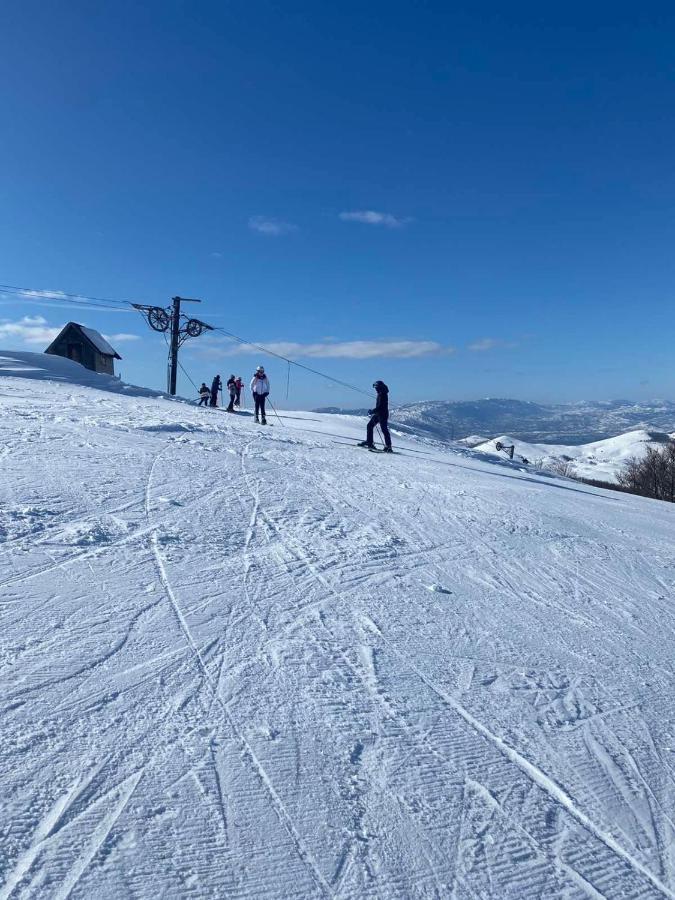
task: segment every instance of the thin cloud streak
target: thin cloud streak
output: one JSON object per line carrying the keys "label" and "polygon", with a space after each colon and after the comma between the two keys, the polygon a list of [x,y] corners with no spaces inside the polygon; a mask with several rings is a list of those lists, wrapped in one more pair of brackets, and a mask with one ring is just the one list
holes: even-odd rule
{"label": "thin cloud streak", "polygon": [[[292,358],[336,359],[415,358],[437,355],[448,355],[454,352],[454,348],[444,346],[434,341],[411,341],[407,340],[395,341],[376,340],[372,341],[322,342],[305,344],[293,342],[260,342],[266,349],[281,356]],[[212,358],[219,356],[250,355],[259,352],[248,345],[243,345],[229,341],[215,343],[216,339],[194,350],[195,354]]]}
{"label": "thin cloud streak", "polygon": [[412,220],[409,218],[403,218],[397,217],[389,213],[380,212],[372,210],[357,210],[340,212],[339,217],[342,221],[349,222],[355,222],[389,228],[400,228]]}
{"label": "thin cloud streak", "polygon": [[473,352],[485,352],[497,348],[512,349],[516,347],[516,343],[487,337],[476,341],[469,345],[467,349]]}
{"label": "thin cloud streak", "polygon": [[[61,292],[55,291],[8,291],[0,289],[0,306],[15,306],[21,303],[49,309],[62,309],[95,311],[115,314],[119,313],[126,314],[136,314],[136,310],[130,307],[122,307],[116,308],[112,306],[88,305],[85,298],[80,300],[76,297],[72,300],[66,295]],[[12,297],[20,299],[7,299]]]}
{"label": "thin cloud streak", "polygon": [[279,236],[289,234],[298,231],[298,226],[290,223],[263,216],[257,215],[249,217],[248,224],[249,229],[261,234],[268,236]]}
{"label": "thin cloud streak", "polygon": [[141,340],[140,336],[135,334],[127,333],[120,333],[116,334],[108,335],[103,335],[107,341],[112,343],[129,342]]}
{"label": "thin cloud streak", "polygon": [[[68,295],[63,291],[37,290],[26,289],[14,292],[18,295],[27,298],[40,298],[47,299],[51,298],[56,299],[68,299]],[[77,295],[75,299],[79,299]]]}

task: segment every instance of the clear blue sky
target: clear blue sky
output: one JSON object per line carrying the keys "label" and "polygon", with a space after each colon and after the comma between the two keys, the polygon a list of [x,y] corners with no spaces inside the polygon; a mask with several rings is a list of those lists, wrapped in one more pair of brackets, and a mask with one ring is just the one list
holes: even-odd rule
{"label": "clear blue sky", "polygon": [[[675,396],[674,340],[675,228],[675,7],[666,3],[292,2],[96,2],[8,0],[1,10],[0,283],[166,304],[174,294],[202,298],[201,317],[258,342],[288,345],[300,361],[366,387],[377,377],[390,382],[393,401],[509,396],[537,400]],[[125,379],[164,387],[166,347],[136,316],[58,307],[0,295],[0,347],[43,349],[39,339],[72,318],[118,338]],[[196,381],[267,365],[281,405],[285,405],[285,367],[258,354],[227,357],[228,346],[202,338],[186,347],[181,360]],[[290,405],[361,404],[362,398],[307,376],[293,376]]]}

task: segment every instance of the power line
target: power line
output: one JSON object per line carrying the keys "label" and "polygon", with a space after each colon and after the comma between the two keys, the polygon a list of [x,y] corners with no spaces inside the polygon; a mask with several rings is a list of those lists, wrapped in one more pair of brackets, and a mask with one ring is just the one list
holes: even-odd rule
{"label": "power line", "polygon": [[103,298],[58,291],[29,288],[12,285],[0,284],[0,292],[13,294],[24,297],[24,299],[45,300],[58,300],[76,303],[99,304],[117,304],[118,306],[131,305],[133,301],[108,298]]}
{"label": "power line", "polygon": [[372,393],[322,372],[306,365],[293,360],[262,346],[242,338],[228,331],[221,327],[214,327],[213,331],[219,331],[241,344],[250,346],[261,352],[277,358],[306,371],[349,389],[370,397]]}
{"label": "power line", "polygon": [[199,389],[195,382],[192,379],[180,361],[178,361],[178,365],[188,379],[195,389],[199,392]]}
{"label": "power line", "polygon": [[22,293],[0,289],[0,294],[5,296],[14,295],[20,300],[38,305],[48,306],[52,303],[52,308],[58,308],[58,306],[76,306],[80,308],[92,310],[112,310],[116,312],[126,312],[127,310],[123,307],[100,303],[88,300],[79,300],[67,297],[46,296],[40,295],[26,296]]}
{"label": "power line", "polygon": [[116,312],[126,312],[127,310],[121,306],[114,306],[110,304],[104,304],[86,300],[78,300],[66,297],[31,296],[27,297],[22,293],[4,290],[0,286],[0,294],[6,296],[13,295],[17,295],[19,299],[29,303],[48,306],[52,303],[52,308],[56,308],[60,305],[67,306],[76,306],[84,309],[95,310],[99,309],[104,310],[112,310]]}
{"label": "power line", "polygon": [[[120,309],[125,306],[133,306],[137,301],[123,299],[103,298],[60,291],[48,291],[11,285],[0,284],[0,293],[10,293],[22,297],[27,300],[52,300],[84,306],[96,305],[100,309]],[[338,385],[366,396],[371,396],[371,392],[320,371],[232,333],[221,327],[213,327],[212,330],[221,332],[228,337],[242,345],[249,346],[261,352],[286,362],[289,366],[294,366]],[[287,393],[288,391],[290,378],[287,378]]]}

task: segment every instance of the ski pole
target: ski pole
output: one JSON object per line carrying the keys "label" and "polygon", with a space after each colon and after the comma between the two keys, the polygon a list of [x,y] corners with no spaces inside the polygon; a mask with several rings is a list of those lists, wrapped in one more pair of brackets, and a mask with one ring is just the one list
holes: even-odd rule
{"label": "ski pole", "polygon": [[277,420],[278,418],[280,424],[283,424],[280,417],[271,401],[268,396],[268,398],[267,399],[273,411],[277,417]]}

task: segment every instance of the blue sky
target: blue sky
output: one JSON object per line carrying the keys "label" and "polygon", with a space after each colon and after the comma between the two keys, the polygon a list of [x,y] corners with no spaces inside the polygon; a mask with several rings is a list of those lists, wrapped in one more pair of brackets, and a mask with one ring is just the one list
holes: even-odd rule
{"label": "blue sky", "polygon": [[[675,10],[669,3],[590,3],[304,2],[44,2],[9,0],[0,13],[4,45],[0,60],[0,283],[166,305],[174,294],[203,298],[199,316],[254,341],[289,351],[302,362],[364,387],[379,377],[391,384],[393,401],[509,396],[535,400],[675,396],[675,369],[672,364],[675,221]],[[52,329],[73,318],[116,338],[126,380],[164,387],[166,346],[138,317],[0,294],[0,347],[41,350]],[[257,353],[234,355],[226,340],[201,338],[185,346],[181,360],[196,382],[233,371],[247,376],[260,361],[270,370],[280,405],[286,405],[286,367]],[[293,373],[288,405],[361,405],[363,398],[313,377]],[[180,391],[193,391],[181,374]]]}

